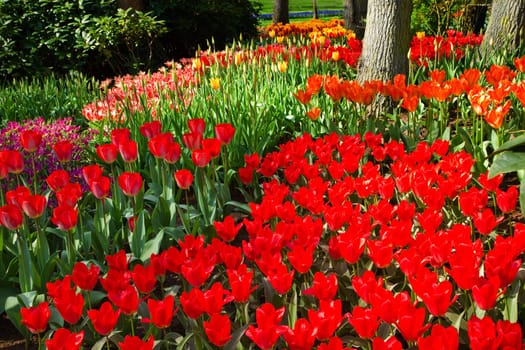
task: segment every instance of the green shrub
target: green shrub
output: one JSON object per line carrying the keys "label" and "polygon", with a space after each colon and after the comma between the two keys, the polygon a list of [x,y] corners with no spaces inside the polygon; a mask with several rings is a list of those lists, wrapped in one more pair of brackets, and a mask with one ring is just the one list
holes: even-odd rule
{"label": "green shrub", "polygon": [[228,43],[236,39],[241,35],[245,39],[257,36],[257,27],[258,21],[257,16],[260,12],[261,6],[259,2],[248,0],[146,0],[146,8],[159,18],[165,21],[168,31],[162,38],[162,44],[171,58],[191,57],[199,47],[204,48],[208,46],[208,42],[212,37],[214,48],[221,49]]}

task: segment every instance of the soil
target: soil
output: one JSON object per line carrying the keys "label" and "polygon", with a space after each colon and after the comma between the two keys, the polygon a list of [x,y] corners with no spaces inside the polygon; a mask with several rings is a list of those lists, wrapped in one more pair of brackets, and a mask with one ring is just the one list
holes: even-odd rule
{"label": "soil", "polygon": [[[26,346],[24,338],[20,335],[19,331],[15,328],[5,314],[0,314],[0,349],[21,350],[26,350]],[[29,345],[28,350],[36,350],[37,348],[36,343],[31,342]]]}

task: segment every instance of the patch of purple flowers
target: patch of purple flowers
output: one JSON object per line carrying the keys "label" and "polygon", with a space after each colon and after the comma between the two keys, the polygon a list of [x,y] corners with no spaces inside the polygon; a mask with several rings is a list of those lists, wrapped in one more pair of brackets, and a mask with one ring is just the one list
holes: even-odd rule
{"label": "patch of purple flowers", "polygon": [[[24,157],[25,168],[23,173],[21,174],[28,185],[32,185],[34,180],[36,180],[37,188],[42,192],[46,191],[48,187],[45,181],[48,175],[55,170],[60,169],[66,170],[70,173],[71,181],[83,184],[81,172],[81,168],[89,162],[89,157],[86,152],[88,146],[96,131],[92,130],[81,131],[80,127],[72,124],[72,118],[66,118],[46,121],[41,117],[24,121],[20,123],[12,121],[7,123],[6,127],[0,131],[0,149],[20,150]],[[35,153],[31,154],[24,151],[20,142],[20,134],[25,130],[33,130],[42,133],[42,142]],[[71,161],[65,164],[61,164],[58,160],[52,148],[55,143],[62,140],[69,140],[73,145],[73,153]],[[35,168],[33,171],[32,161],[32,157],[35,157]]]}

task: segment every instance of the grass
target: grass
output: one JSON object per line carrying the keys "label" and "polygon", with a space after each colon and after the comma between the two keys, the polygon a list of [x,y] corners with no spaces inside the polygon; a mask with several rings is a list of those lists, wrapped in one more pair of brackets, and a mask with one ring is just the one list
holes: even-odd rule
{"label": "grass", "polygon": [[[312,1],[306,0],[289,0],[289,11],[291,12],[312,11]],[[317,4],[318,10],[338,9],[342,9],[342,0],[317,0]],[[273,0],[258,0],[263,5],[261,13],[272,13],[273,9]]]}

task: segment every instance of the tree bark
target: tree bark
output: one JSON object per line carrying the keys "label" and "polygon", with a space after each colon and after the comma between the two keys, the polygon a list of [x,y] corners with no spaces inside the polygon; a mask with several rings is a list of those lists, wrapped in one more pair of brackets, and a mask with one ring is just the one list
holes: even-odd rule
{"label": "tree bark", "polygon": [[517,49],[525,37],[525,0],[493,0],[492,7],[486,32],[480,49],[482,57],[489,57],[495,53],[504,50],[508,50],[513,51]]}
{"label": "tree bark", "polygon": [[353,31],[358,39],[362,39],[365,31],[368,0],[343,0],[343,16],[345,28]]}
{"label": "tree bark", "polygon": [[367,23],[364,35],[362,53],[358,63],[358,71],[357,78],[361,83],[370,80],[378,80],[387,81],[392,80],[396,74],[408,74],[408,52],[410,41],[410,19],[412,8],[412,0],[368,0]]}
{"label": "tree bark", "polygon": [[319,17],[318,13],[317,0],[312,0],[313,4],[313,17],[314,19],[318,19]]}
{"label": "tree bark", "polygon": [[464,13],[462,15],[462,32],[467,33],[471,33],[480,34],[484,26],[487,13],[488,6],[489,0],[471,0],[465,7]]}
{"label": "tree bark", "polygon": [[274,0],[272,19],[273,24],[279,23],[283,23],[284,24],[289,23],[289,1],[287,0]]}

